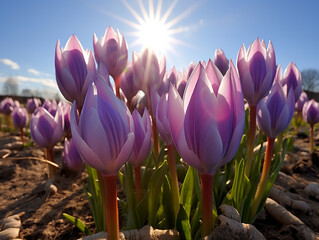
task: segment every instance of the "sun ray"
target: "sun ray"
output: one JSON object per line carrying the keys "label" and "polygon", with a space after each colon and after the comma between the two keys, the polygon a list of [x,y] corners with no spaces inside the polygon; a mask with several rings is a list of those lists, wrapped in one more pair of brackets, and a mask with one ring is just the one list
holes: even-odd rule
{"label": "sun ray", "polygon": [[123,3],[135,18],[139,23],[139,24],[143,24],[145,21],[144,19],[140,17],[138,13],[130,6],[126,0],[122,0]]}
{"label": "sun ray", "polygon": [[120,17],[120,16],[105,10],[101,10],[101,12],[113,17],[113,18],[117,19],[122,22],[136,29],[137,30],[139,30],[141,25],[126,19],[122,17]]}
{"label": "sun ray", "polygon": [[138,3],[141,10],[144,18],[146,22],[147,21],[149,20],[149,16],[148,16],[145,8],[143,4],[142,0],[138,0]]}
{"label": "sun ray", "polygon": [[162,5],[162,0],[158,0],[158,4],[157,5],[155,18],[156,20],[160,20],[160,17]]}
{"label": "sun ray", "polygon": [[154,13],[153,0],[149,0],[149,17],[151,20],[154,19]]}
{"label": "sun ray", "polygon": [[166,23],[167,27],[170,28],[177,24],[179,22],[186,17],[197,7],[198,3],[196,3],[190,7],[185,11],[181,14],[176,17],[172,20],[170,22]]}
{"label": "sun ray", "polygon": [[161,22],[164,23],[165,23],[168,18],[169,17],[171,13],[178,1],[179,0],[174,0],[174,2],[172,2],[172,3],[169,7],[167,11],[165,13],[161,19]]}

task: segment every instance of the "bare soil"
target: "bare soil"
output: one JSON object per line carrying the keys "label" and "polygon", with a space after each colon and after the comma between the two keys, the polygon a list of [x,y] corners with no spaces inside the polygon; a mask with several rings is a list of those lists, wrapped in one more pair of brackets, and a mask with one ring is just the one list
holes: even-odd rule
{"label": "bare soil", "polygon": [[[18,157],[31,157],[44,158],[44,154],[43,149],[33,146],[12,151],[9,156],[3,159],[0,158],[0,220],[6,217],[17,213],[24,212],[21,218],[23,228],[20,233],[21,239],[76,239],[84,236],[84,234],[74,227],[63,218],[62,213],[66,213],[79,218],[94,232],[94,223],[87,199],[83,191],[83,185],[85,184],[87,175],[85,171],[77,175],[72,175],[64,170],[59,169],[55,184],[58,190],[54,195],[49,196],[44,190],[47,179],[47,164],[37,160],[26,159],[15,159]],[[299,218],[311,229],[315,232],[319,233],[319,205],[318,200],[310,197],[305,193],[304,188],[311,182],[319,182],[319,163],[318,150],[311,157],[308,150],[309,146],[308,135],[300,134],[295,139],[293,152],[288,153],[285,163],[281,171],[292,177],[294,181],[289,181],[285,178],[278,177],[275,183],[276,187],[285,192],[292,198],[305,201],[311,208],[310,212],[306,214],[302,212],[288,208],[289,211]],[[282,226],[273,219],[266,212],[259,216],[254,224],[261,233],[268,239],[299,239],[295,229],[291,226]],[[16,141],[17,136],[7,133],[0,132],[0,150],[7,143]],[[56,151],[55,158],[60,165],[62,161],[61,147],[60,151]],[[319,139],[315,139],[316,144],[319,145]]]}

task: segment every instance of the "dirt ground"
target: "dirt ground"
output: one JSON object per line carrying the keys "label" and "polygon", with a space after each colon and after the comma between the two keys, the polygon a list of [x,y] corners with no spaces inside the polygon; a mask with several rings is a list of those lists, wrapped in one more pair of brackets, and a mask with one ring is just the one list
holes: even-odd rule
{"label": "dirt ground", "polygon": [[[12,150],[9,156],[3,159],[0,158],[0,220],[6,217],[17,213],[24,212],[21,218],[23,228],[19,235],[23,239],[75,239],[85,236],[81,232],[63,218],[62,213],[66,213],[79,218],[94,232],[94,222],[83,188],[87,175],[85,171],[75,177],[62,170],[59,171],[55,184],[58,190],[56,194],[49,197],[43,189],[47,181],[47,164],[37,160],[23,159],[14,159],[12,158],[31,156],[39,158],[44,158],[43,149],[36,147],[28,147],[17,150]],[[287,154],[287,159],[281,171],[292,177],[293,181],[288,181],[279,176],[276,181],[275,187],[287,193],[292,199],[303,200],[310,206],[311,212],[305,213],[287,208],[292,213],[299,218],[311,229],[315,232],[319,233],[319,205],[318,200],[310,197],[305,193],[304,188],[311,182],[319,182],[319,156],[316,154],[309,158],[309,142],[307,137],[300,133],[294,143],[294,151]],[[263,213],[254,224],[261,233],[268,239],[299,239],[295,229],[292,226],[284,227],[280,225],[266,213]],[[5,144],[16,141],[17,137],[6,133],[0,132],[0,150]],[[56,151],[55,158],[59,163],[62,159],[61,154],[62,146]],[[319,145],[319,133],[317,133],[316,143]]]}

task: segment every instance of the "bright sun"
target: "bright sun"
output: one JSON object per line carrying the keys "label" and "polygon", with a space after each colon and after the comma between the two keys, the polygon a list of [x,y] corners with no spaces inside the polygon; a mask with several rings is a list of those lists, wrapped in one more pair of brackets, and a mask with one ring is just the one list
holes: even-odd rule
{"label": "bright sun", "polygon": [[110,14],[114,17],[129,25],[135,29],[135,31],[126,34],[136,37],[136,40],[131,43],[129,47],[133,47],[136,45],[140,45],[144,48],[150,48],[156,53],[160,55],[167,55],[167,51],[171,51],[175,53],[173,45],[177,43],[180,44],[187,44],[175,38],[175,35],[183,32],[188,31],[189,27],[176,27],[176,24],[192,12],[194,6],[191,7],[177,16],[170,20],[168,20],[178,0],[174,0],[163,14],[161,14],[162,6],[162,0],[157,0],[157,5],[155,9],[153,0],[148,0],[148,9],[147,11],[142,1],[143,0],[137,0],[141,12],[139,14],[126,0],[122,0],[122,2],[138,22],[133,22],[125,18],[123,18],[118,15]]}
{"label": "bright sun", "polygon": [[165,24],[160,21],[156,19],[150,19],[142,24],[141,23],[140,29],[138,35],[139,35],[138,40],[141,44],[144,47],[152,49],[154,51],[159,54],[165,54],[168,49],[170,41],[169,30]]}

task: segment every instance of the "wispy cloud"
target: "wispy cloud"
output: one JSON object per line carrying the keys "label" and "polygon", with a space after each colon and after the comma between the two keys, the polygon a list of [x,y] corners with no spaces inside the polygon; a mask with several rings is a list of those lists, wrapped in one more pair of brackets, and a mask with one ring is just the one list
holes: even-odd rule
{"label": "wispy cloud", "polygon": [[17,70],[21,68],[20,67],[18,63],[11,60],[7,58],[2,58],[1,60],[0,58],[0,62],[8,66],[13,70]]}
{"label": "wispy cloud", "polygon": [[[58,88],[56,83],[55,80],[48,78],[36,78],[19,75],[15,76],[11,76],[11,78],[13,78],[19,82],[29,83],[40,84],[57,90]],[[6,81],[8,77],[6,77],[0,76],[0,82],[4,82]]]}
{"label": "wispy cloud", "polygon": [[30,67],[27,71],[32,74],[36,76],[51,76],[51,74],[38,71],[38,70],[31,68]]}

